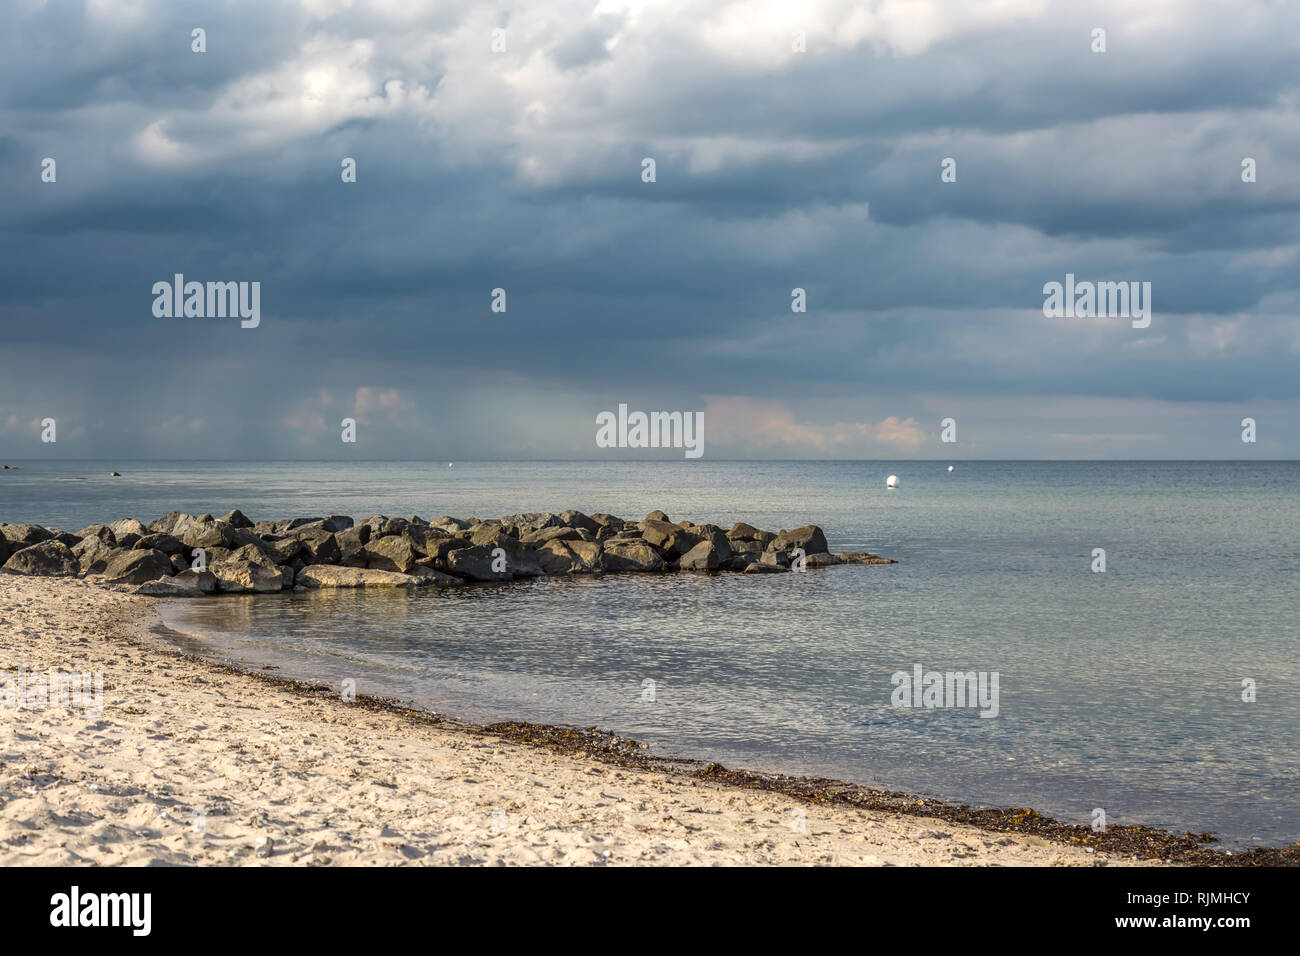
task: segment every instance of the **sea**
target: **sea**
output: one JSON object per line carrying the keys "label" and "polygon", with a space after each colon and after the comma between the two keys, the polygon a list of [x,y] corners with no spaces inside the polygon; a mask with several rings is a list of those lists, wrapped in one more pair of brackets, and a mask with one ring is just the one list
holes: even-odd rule
{"label": "sea", "polygon": [[[810,569],[805,573],[612,575],[409,592],[346,591],[214,598],[167,604],[164,616],[174,639],[215,658],[379,695],[473,722],[520,720],[609,730],[648,743],[651,752],[753,770],[820,776],[983,806],[1026,807],[1075,823],[1140,824],[1215,834],[1228,849],[1300,841],[1300,461],[681,461],[593,462],[216,462],[18,461],[21,470],[0,472],[0,518],[72,529],[129,515],[146,522],[172,509],[219,514],[237,507],[254,519],[333,514],[479,518],[573,508],[639,520],[651,511],[727,527],[738,520],[775,531],[813,523],[823,527],[832,551],[865,550],[897,559],[898,564]],[[997,676],[996,707],[911,693],[917,667],[923,673]]]}

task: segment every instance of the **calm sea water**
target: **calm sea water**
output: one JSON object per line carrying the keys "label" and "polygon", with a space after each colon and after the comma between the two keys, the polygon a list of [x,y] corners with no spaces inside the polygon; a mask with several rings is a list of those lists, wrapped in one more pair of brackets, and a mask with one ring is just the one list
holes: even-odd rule
{"label": "calm sea water", "polygon": [[[822,775],[988,805],[1026,805],[1085,824],[1101,806],[1110,820],[1217,832],[1229,846],[1300,841],[1300,667],[1296,629],[1300,614],[1300,462],[959,462],[950,474],[946,462],[679,463],[209,463],[20,462],[21,472],[0,472],[0,520],[27,520],[69,528],[128,515],[147,521],[171,509],[219,513],[238,506],[255,519],[328,513],[490,517],[517,511],[603,510],[635,519],[658,507],[674,518],[777,529],[819,522],[835,550],[864,549],[902,559],[896,566],[830,568],[801,575],[617,576],[397,594],[351,592],[219,599],[176,605],[169,622],[215,654],[281,666],[281,674],[326,682],[355,678],[359,692],[396,696],[470,720],[516,719],[607,728],[648,741],[657,753],[705,758],[747,768]],[[895,709],[890,676],[917,663],[929,670],[999,672],[999,715],[986,720],[970,709]],[[1091,573],[1093,548],[1106,549],[1107,572]],[[1257,701],[1242,702],[1242,679],[1257,681]],[[902,478],[900,491],[883,488],[891,472]],[[654,701],[642,699],[646,680],[655,681]]]}

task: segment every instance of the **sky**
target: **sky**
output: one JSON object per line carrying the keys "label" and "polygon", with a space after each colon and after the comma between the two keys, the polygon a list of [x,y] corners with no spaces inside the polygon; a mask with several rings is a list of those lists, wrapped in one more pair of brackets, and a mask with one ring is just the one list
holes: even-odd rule
{"label": "sky", "polygon": [[[703,414],[704,459],[1300,458],[1300,4],[1270,0],[1109,2],[884,0],[431,3],[423,0],[260,0],[256,3],[7,0],[0,23],[0,459],[599,459],[681,457],[682,451],[598,447],[596,416],[618,408]],[[156,315],[154,286],[180,273],[187,281],[260,283],[259,324],[245,329],[237,317]],[[1125,318],[1045,315],[1045,284],[1075,280],[1150,283],[1150,325]],[[355,442],[343,442],[342,419],[356,420]],[[1256,442],[1242,442],[1243,419],[1254,419]]]}

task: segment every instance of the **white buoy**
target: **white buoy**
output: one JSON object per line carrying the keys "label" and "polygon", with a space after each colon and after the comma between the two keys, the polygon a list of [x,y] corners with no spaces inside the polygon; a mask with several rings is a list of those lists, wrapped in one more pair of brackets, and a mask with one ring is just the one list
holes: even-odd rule
{"label": "white buoy", "polygon": [[892,490],[899,488],[900,484],[897,475],[890,475],[887,479],[886,485],[887,489]]}
{"label": "white buoy", "polygon": [[951,465],[949,465],[947,470],[950,472],[954,472],[954,467]]}

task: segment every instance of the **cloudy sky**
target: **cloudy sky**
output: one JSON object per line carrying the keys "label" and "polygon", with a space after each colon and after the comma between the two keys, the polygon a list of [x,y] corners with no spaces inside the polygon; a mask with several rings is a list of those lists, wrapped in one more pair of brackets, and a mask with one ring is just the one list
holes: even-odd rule
{"label": "cloudy sky", "polygon": [[[0,458],[599,458],[630,454],[595,447],[595,415],[617,407],[704,412],[706,458],[1288,458],[1300,456],[1300,5],[1279,0],[1101,2],[912,0],[479,2],[260,0],[256,3],[176,3],[171,0],[8,0],[0,17]],[[261,282],[261,326],[244,330],[237,319],[154,316],[152,286],[178,273],[188,280]],[[1066,277],[1151,283],[1153,320],[1045,317],[1043,285]],[[57,419],[57,446],[41,446],[39,421]],[[341,418],[359,421],[356,446],[340,443]],[[940,444],[940,421],[956,419],[958,443]],[[1241,443],[1242,418],[1257,420],[1258,443]],[[791,312],[792,289],[806,289],[807,312]],[[506,312],[492,312],[492,289],[506,289]],[[356,183],[342,182],[343,158],[356,160]],[[943,159],[955,159],[956,182],[941,181]],[[194,28],[205,30],[206,52],[192,52]],[[44,159],[55,159],[55,182],[41,180]],[[643,182],[644,158],[655,159],[655,182]],[[1254,159],[1255,182],[1243,182],[1243,159]]]}

